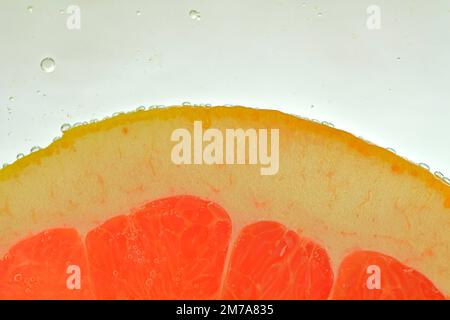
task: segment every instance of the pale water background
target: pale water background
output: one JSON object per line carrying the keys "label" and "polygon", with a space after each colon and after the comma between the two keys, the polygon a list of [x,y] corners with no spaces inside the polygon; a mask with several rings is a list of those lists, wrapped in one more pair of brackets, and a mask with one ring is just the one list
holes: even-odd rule
{"label": "pale water background", "polygon": [[[142,105],[172,105],[181,103],[222,105],[233,104],[275,109],[327,122],[386,148],[394,148],[397,153],[414,161],[427,163],[434,170],[450,176],[450,0],[350,0],[342,1],[320,0],[149,0],[145,1],[83,0],[74,1],[36,0],[0,0],[0,163],[13,162],[20,153],[27,154],[33,146],[45,147],[59,134],[62,125],[98,119],[122,111],[130,111]],[[374,12],[380,12],[379,18],[376,22]]]}

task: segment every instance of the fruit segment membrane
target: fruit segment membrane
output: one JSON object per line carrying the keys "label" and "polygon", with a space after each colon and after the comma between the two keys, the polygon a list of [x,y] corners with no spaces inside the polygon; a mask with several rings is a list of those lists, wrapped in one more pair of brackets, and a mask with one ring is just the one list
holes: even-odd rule
{"label": "fruit segment membrane", "polygon": [[334,272],[327,252],[324,247],[275,221],[255,221],[237,231],[237,237],[232,237],[233,222],[227,212],[215,203],[192,196],[175,196],[150,202],[128,215],[118,215],[89,231],[84,240],[75,228],[53,228],[31,236],[13,245],[0,262],[0,299],[444,299],[443,295],[425,276],[401,263],[394,258],[379,252],[355,250],[344,257]]}

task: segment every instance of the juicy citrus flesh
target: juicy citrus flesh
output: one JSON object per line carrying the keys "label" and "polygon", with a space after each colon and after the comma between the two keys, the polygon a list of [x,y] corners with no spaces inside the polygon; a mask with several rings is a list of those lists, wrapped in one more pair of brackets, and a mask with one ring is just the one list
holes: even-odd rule
{"label": "juicy citrus flesh", "polygon": [[[312,243],[326,250],[332,272],[338,281],[340,264],[349,254],[360,251],[377,252],[385,256],[392,257],[402,265],[423,275],[447,297],[450,291],[450,232],[450,188],[424,169],[383,149],[365,142],[345,132],[275,111],[233,107],[194,108],[186,107],[170,107],[126,114],[93,124],[77,127],[64,133],[63,137],[49,146],[22,159],[0,171],[0,254],[5,254],[18,240],[57,228],[76,229],[87,246],[88,235],[103,222],[141,206],[152,200],[191,194],[214,203],[225,209],[232,223],[229,247],[242,242],[242,252],[253,243],[249,237],[240,242],[241,231],[259,222],[275,223],[299,236],[298,243]],[[222,130],[229,128],[278,128],[280,133],[280,159],[279,172],[272,176],[261,176],[259,166],[241,165],[175,165],[170,158],[173,143],[170,139],[172,131],[179,128],[191,129],[194,121],[203,121],[204,127]],[[230,277],[221,277],[220,289],[230,297],[264,295],[264,289],[254,285],[249,293],[231,289],[236,279],[267,282],[264,274],[236,273],[230,262],[243,263],[244,259],[229,249],[224,263],[225,273],[230,269]],[[304,272],[297,273],[285,262],[285,278],[295,282]],[[283,296],[301,295],[301,289],[290,289]],[[297,248],[298,252],[308,257],[309,250]],[[328,287],[322,284],[319,291]]]}
{"label": "juicy citrus flesh", "polygon": [[[342,261],[338,278],[334,281],[328,255],[324,248],[273,221],[261,221],[242,228],[236,241],[230,245],[232,222],[224,210],[212,202],[189,196],[179,196],[151,202],[132,214],[113,217],[88,233],[84,245],[76,229],[51,229],[17,243],[0,263],[0,299],[273,299],[328,299],[334,282],[334,299],[444,299],[443,295],[421,274],[379,253],[356,251]],[[366,267],[377,264],[382,271],[383,285],[374,291],[366,287]],[[66,269],[70,266],[78,268],[78,287],[68,285],[69,276]],[[229,250],[231,257],[225,269],[225,259]]]}

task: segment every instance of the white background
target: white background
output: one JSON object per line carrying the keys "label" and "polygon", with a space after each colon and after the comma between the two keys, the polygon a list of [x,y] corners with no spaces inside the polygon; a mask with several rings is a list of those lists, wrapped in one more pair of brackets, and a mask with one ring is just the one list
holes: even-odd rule
{"label": "white background", "polygon": [[[62,124],[80,122],[109,115],[115,112],[132,110],[141,105],[173,105],[188,101],[194,104],[235,104],[274,109],[334,123],[337,127],[372,141],[380,146],[394,148],[397,153],[414,161],[428,163],[434,171],[450,174],[450,0],[345,0],[197,0],[193,1],[157,0],[140,1],[86,0],[71,1],[41,0],[0,0],[0,163],[14,161],[17,153],[26,153],[33,145],[46,146],[58,135]],[[381,10],[381,30],[369,30],[366,26],[368,5],[377,5]],[[64,12],[70,4],[81,8],[81,30],[69,30],[65,24],[71,13]],[[54,73],[44,73],[39,66],[44,57],[51,57],[57,62]],[[201,20],[190,19],[189,12],[194,9],[201,13]]]}

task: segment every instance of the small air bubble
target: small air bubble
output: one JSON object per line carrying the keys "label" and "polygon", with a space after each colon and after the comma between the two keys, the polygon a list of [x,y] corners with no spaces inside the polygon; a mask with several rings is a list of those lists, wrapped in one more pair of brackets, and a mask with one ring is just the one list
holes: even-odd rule
{"label": "small air bubble", "polygon": [[199,12],[195,10],[191,10],[189,13],[189,17],[190,15],[191,19],[196,20],[200,20],[201,18],[201,16]]}
{"label": "small air bubble", "polygon": [[48,57],[42,60],[40,66],[42,71],[47,72],[45,73],[50,73],[54,71],[55,69],[55,62],[52,58]]}
{"label": "small air bubble", "polygon": [[24,157],[25,155],[23,153],[19,153],[18,155],[17,153],[16,159],[20,159]]}
{"label": "small air bubble", "polygon": [[30,150],[31,153],[38,151],[41,149],[39,146],[33,146]]}
{"label": "small air bubble", "polygon": [[28,6],[27,9],[28,12],[31,13],[33,12],[33,7],[32,6]]}
{"label": "small air bubble", "polygon": [[191,106],[191,103],[189,102],[183,102],[182,105],[185,106]]}
{"label": "small air bubble", "polygon": [[14,280],[15,282],[19,282],[22,281],[22,274],[19,273],[14,276]]}
{"label": "small air bubble", "polygon": [[396,59],[397,62],[400,62],[401,60],[400,56],[399,58],[398,56]]}
{"label": "small air bubble", "polygon": [[116,112],[112,114],[112,117],[114,117],[124,114],[124,112]]}
{"label": "small air bubble", "polygon": [[437,170],[434,174],[437,178],[442,179],[445,177],[443,173],[438,171]]}
{"label": "small air bubble", "polygon": [[78,127],[82,125],[82,123],[81,122],[77,122],[73,124],[72,128]]}
{"label": "small air bubble", "polygon": [[425,163],[419,163],[418,165],[423,168],[429,171],[430,169],[430,167]]}
{"label": "small air bubble", "polygon": [[115,277],[119,276],[118,275],[118,271],[117,270],[113,270],[112,275]]}
{"label": "small air bubble", "polygon": [[65,12],[62,8],[60,11],[59,9],[59,14],[63,15]]}
{"label": "small air bubble", "polygon": [[53,138],[53,142],[54,142],[60,139],[62,137],[59,136],[55,136],[57,137]]}
{"label": "small air bubble", "polygon": [[320,124],[330,127],[334,127],[334,124],[331,123],[326,121],[324,121]]}
{"label": "small air bubble", "polygon": [[2,166],[2,168],[6,168],[9,164],[8,163],[4,163]]}
{"label": "small air bubble", "polygon": [[323,15],[323,14],[319,12],[317,15],[318,17],[322,17]]}
{"label": "small air bubble", "polygon": [[141,11],[137,10],[136,13],[137,16],[140,16],[141,15]]}
{"label": "small air bubble", "polygon": [[144,106],[140,106],[137,108],[136,109],[137,112],[144,111],[146,110],[146,107]]}
{"label": "small air bubble", "polygon": [[9,99],[9,101],[14,101],[15,99],[15,97],[14,96],[10,96]]}
{"label": "small air bubble", "polygon": [[445,177],[442,179],[446,184],[450,185],[450,178],[449,177]]}
{"label": "small air bubble", "polygon": [[67,123],[63,124],[61,127],[61,131],[64,132],[65,132],[71,129],[71,125]]}
{"label": "small air bubble", "polygon": [[396,150],[392,148],[387,148],[386,150],[391,152],[395,154],[396,152]]}

